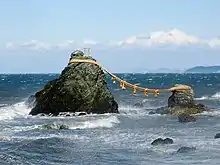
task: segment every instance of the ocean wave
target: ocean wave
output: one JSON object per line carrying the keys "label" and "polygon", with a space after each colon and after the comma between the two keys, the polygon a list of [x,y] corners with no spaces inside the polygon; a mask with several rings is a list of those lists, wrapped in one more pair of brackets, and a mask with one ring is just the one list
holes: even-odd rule
{"label": "ocean wave", "polygon": [[206,95],[202,96],[203,97],[196,98],[194,99],[199,101],[202,100],[215,100],[220,99],[220,92],[218,92],[210,96]]}
{"label": "ocean wave", "polygon": [[0,121],[3,120],[8,120],[13,119],[17,117],[23,117],[27,116],[30,111],[30,109],[26,106],[25,102],[20,102],[12,105],[4,106],[0,108],[1,115],[0,116]]}
{"label": "ocean wave", "polygon": [[[74,120],[68,121],[62,121],[54,122],[50,124],[45,124],[38,127],[41,129],[83,129],[100,128],[110,128],[120,123],[120,122],[117,116],[107,116],[109,117],[105,117],[96,119],[90,119],[87,116],[86,121],[78,121]],[[97,117],[99,117],[98,115]]]}

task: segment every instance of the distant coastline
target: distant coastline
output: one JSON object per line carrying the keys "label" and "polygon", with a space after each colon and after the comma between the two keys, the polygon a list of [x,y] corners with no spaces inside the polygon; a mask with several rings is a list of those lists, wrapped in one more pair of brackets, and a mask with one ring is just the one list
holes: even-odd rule
{"label": "distant coastline", "polygon": [[183,73],[220,73],[220,66],[198,66],[194,67],[188,69]]}
{"label": "distant coastline", "polygon": [[[160,68],[152,70],[138,70],[131,72],[114,72],[112,73],[119,74],[188,74],[186,73],[193,74],[197,74],[195,73],[202,74],[219,73],[220,73],[220,65],[218,66],[197,66],[187,69],[176,69]],[[29,72],[19,73],[8,73],[0,72],[0,75],[34,75],[60,75],[60,73],[53,72],[49,73],[33,72],[27,73]]]}

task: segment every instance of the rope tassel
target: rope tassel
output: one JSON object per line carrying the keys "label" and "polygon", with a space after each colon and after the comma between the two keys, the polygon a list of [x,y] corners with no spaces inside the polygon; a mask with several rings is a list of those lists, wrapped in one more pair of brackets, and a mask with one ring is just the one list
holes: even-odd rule
{"label": "rope tassel", "polygon": [[133,90],[133,95],[136,95],[136,87],[134,85]]}
{"label": "rope tassel", "polygon": [[144,96],[148,96],[148,92],[146,88],[144,91]]}
{"label": "rope tassel", "polygon": [[126,90],[125,86],[125,82],[123,81],[121,81],[120,84],[120,86],[122,90]]}
{"label": "rope tassel", "polygon": [[159,94],[159,90],[155,90],[154,92],[154,96],[158,96]]}
{"label": "rope tassel", "polygon": [[116,83],[116,79],[117,78],[113,77],[111,78],[114,84]]}

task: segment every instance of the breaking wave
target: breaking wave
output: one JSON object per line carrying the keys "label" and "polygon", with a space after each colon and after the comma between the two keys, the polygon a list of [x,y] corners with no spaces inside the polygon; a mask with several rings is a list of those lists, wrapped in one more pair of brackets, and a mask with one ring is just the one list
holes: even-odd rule
{"label": "breaking wave", "polygon": [[85,121],[79,121],[71,120],[70,122],[66,121],[53,122],[52,124],[45,124],[40,126],[39,128],[42,129],[83,129],[100,128],[110,128],[115,126],[115,125],[120,123],[120,122],[117,116],[107,116],[109,117],[104,116],[106,117],[95,119],[88,119]]}
{"label": "breaking wave", "polygon": [[0,120],[9,120],[19,117],[23,117],[27,116],[30,110],[25,103],[26,102],[21,102],[17,103],[14,103],[16,104],[4,106],[0,108],[1,113],[0,118]]}
{"label": "breaking wave", "polygon": [[195,98],[195,100],[199,100],[197,101],[202,100],[215,100],[220,99],[220,92],[218,92],[210,96],[206,95],[198,98]]}

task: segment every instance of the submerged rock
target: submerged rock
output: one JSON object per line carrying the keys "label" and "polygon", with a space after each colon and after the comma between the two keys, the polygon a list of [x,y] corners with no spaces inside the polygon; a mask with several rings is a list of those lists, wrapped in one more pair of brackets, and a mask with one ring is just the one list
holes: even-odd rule
{"label": "submerged rock", "polygon": [[[118,113],[118,105],[110,91],[107,86],[107,83],[105,75],[102,69],[98,66],[93,64],[87,63],[72,63],[66,67],[58,78],[48,82],[42,90],[38,91],[35,95],[36,100],[35,105],[30,112],[30,115],[36,115],[40,113],[48,114],[52,114],[54,116],[58,115],[61,112],[87,112],[84,114],[95,113],[99,114],[108,113]],[[71,59],[90,59],[94,60],[91,56],[84,56],[83,51],[76,51],[71,54]]]}
{"label": "submerged rock", "polygon": [[145,105],[141,102],[138,102],[134,104],[134,107],[141,108],[145,107],[143,106]]}
{"label": "submerged rock", "polygon": [[41,128],[42,129],[49,129],[47,130],[52,129],[60,129],[58,130],[65,129],[69,129],[69,126],[68,125],[60,124],[44,124],[46,125],[42,125]]}
{"label": "submerged rock", "polygon": [[196,122],[196,118],[195,117],[188,114],[181,114],[178,116],[179,122],[183,123],[190,122]]}
{"label": "submerged rock", "polygon": [[186,153],[191,152],[196,150],[196,147],[180,147],[177,151],[177,153]]}
{"label": "submerged rock", "polygon": [[216,138],[214,139],[220,138],[220,133],[217,133],[214,138]]}
{"label": "submerged rock", "polygon": [[173,140],[169,138],[161,139],[163,138],[159,138],[155,140],[150,144],[153,145],[160,145],[169,144],[173,144]]}

